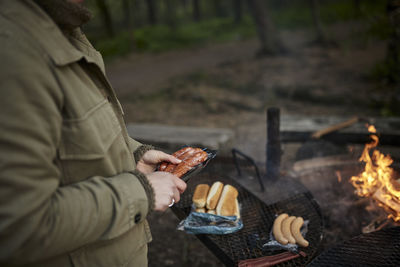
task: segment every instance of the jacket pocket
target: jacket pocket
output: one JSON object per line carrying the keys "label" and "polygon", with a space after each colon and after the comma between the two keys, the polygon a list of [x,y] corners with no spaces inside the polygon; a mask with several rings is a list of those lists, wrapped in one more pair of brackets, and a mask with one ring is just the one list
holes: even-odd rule
{"label": "jacket pocket", "polygon": [[61,141],[59,147],[59,156],[58,163],[62,172],[61,185],[72,184],[89,178],[97,175],[106,177],[114,175],[123,171],[123,164],[129,156],[129,152],[125,144],[121,126],[111,104],[106,100],[99,103],[92,108],[81,117],[74,119],[65,119],[63,123]]}
{"label": "jacket pocket", "polygon": [[112,107],[106,99],[101,102],[89,110],[85,115],[80,118],[64,120],[62,128],[62,141],[59,148],[59,155],[61,160],[90,160],[102,158],[121,131],[121,127]]}

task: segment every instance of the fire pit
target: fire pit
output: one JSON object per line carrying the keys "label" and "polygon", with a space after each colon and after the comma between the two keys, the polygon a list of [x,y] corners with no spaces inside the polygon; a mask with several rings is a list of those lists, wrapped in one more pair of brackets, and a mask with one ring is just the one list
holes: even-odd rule
{"label": "fire pit", "polygon": [[394,227],[367,234],[364,234],[337,245],[327,250],[316,258],[309,266],[323,266],[327,267],[346,266],[399,266],[400,258],[400,227]]}

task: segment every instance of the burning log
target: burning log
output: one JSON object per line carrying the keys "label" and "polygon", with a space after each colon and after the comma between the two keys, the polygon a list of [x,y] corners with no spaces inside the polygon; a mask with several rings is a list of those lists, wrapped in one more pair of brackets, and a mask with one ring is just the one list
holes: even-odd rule
{"label": "burning log", "polygon": [[389,217],[394,219],[395,221],[399,221],[400,219],[400,201],[389,194],[388,194],[384,188],[380,188],[373,194],[373,198],[379,201],[379,205],[383,207],[386,211],[390,212]]}
{"label": "burning log", "polygon": [[[400,179],[396,181],[394,178],[395,174],[394,170],[390,167],[393,161],[389,155],[385,155],[375,149],[379,143],[379,139],[376,134],[376,129],[372,125],[367,129],[372,133],[371,138],[374,141],[366,144],[363,152],[359,160],[365,162],[365,169],[360,175],[351,177],[350,181],[357,190],[357,195],[365,197],[371,197],[378,201],[380,207],[382,207],[389,213],[388,218],[392,219],[396,222],[400,221]],[[371,157],[370,150],[374,149]]]}

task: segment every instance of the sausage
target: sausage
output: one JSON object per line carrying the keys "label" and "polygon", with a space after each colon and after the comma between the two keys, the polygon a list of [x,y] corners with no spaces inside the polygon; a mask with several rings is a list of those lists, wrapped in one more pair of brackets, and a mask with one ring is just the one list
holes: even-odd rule
{"label": "sausage", "polygon": [[167,169],[168,163],[169,162],[162,162],[159,166],[158,170],[161,171],[165,171],[166,167]]}
{"label": "sausage", "polygon": [[200,152],[205,152],[199,148],[192,148],[192,149],[187,151],[187,152],[183,154],[178,158],[181,159],[183,161],[184,161],[191,158],[192,157],[197,153]]}
{"label": "sausage", "polygon": [[177,177],[181,177],[191,169],[195,166],[203,162],[207,159],[208,155],[207,153],[201,150],[201,152],[198,152],[191,157],[186,159],[177,166],[172,172],[172,174],[176,175]]}
{"label": "sausage", "polygon": [[281,228],[283,236],[290,242],[288,243],[295,244],[296,242],[296,241],[294,237],[292,235],[290,225],[291,227],[291,223],[297,218],[294,216],[290,216],[283,220],[282,223]]}
{"label": "sausage", "polygon": [[281,229],[282,225],[282,221],[288,217],[288,214],[284,213],[282,214],[280,214],[275,220],[273,226],[273,234],[275,238],[280,244],[284,245],[288,244],[289,241],[283,235]]}
{"label": "sausage", "polygon": [[173,153],[172,156],[173,156],[177,158],[181,159],[182,155],[183,155],[189,151],[193,149],[194,148],[187,146],[189,147],[185,147]]}
{"label": "sausage", "polygon": [[180,163],[172,172],[172,174],[173,174],[180,178],[192,168],[192,166],[188,166],[190,165],[184,163]]}
{"label": "sausage", "polygon": [[170,163],[169,163],[165,169],[165,170],[163,171],[172,173],[175,169],[177,166],[176,164]]}
{"label": "sausage", "polygon": [[307,247],[309,244],[309,243],[306,239],[305,240],[301,234],[300,229],[304,222],[303,218],[301,217],[297,217],[291,224],[291,232],[296,241],[296,243],[303,247]]}
{"label": "sausage", "polygon": [[201,152],[198,152],[191,157],[184,160],[184,164],[185,163],[190,166],[193,167],[203,162],[207,159],[208,155],[207,153],[202,150],[199,151]]}
{"label": "sausage", "polygon": [[[171,165],[171,164],[176,166],[176,164],[174,164],[167,162],[162,162],[159,166],[158,171],[162,171],[171,172],[175,169],[174,166],[168,166]],[[182,160],[183,155],[192,150],[193,150],[193,148],[188,146],[189,147],[185,147],[173,153],[172,156],[176,157],[177,158]]]}

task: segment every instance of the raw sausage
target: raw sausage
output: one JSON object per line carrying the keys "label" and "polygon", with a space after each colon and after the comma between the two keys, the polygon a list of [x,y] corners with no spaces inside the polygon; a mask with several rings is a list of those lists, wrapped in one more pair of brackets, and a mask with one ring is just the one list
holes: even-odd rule
{"label": "raw sausage", "polygon": [[290,242],[288,243],[295,244],[296,242],[296,241],[294,237],[292,236],[291,229],[291,223],[297,218],[294,216],[290,216],[282,221],[282,225],[281,228],[283,236]]}
{"label": "raw sausage", "polygon": [[284,245],[288,244],[289,241],[283,235],[281,229],[282,225],[282,221],[288,217],[288,214],[284,213],[282,214],[280,214],[275,220],[273,226],[273,234],[275,238],[280,244]]}
{"label": "raw sausage", "polygon": [[192,157],[188,158],[179,164],[177,166],[172,172],[172,174],[176,175],[177,177],[181,177],[191,169],[195,166],[203,162],[207,159],[207,153],[203,151],[197,153]]}
{"label": "raw sausage", "polygon": [[304,222],[303,218],[301,217],[297,217],[291,224],[291,232],[296,241],[296,243],[303,247],[307,247],[309,244],[309,242],[305,239],[303,237],[300,231],[300,229],[302,226]]}

